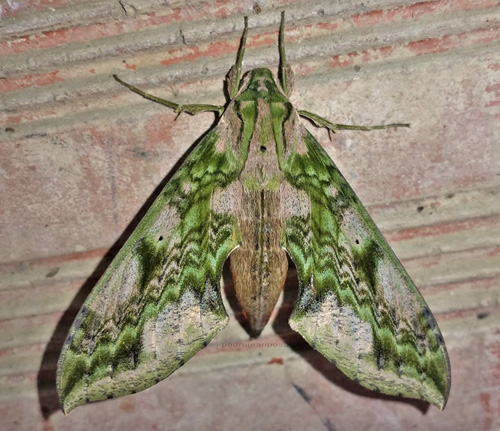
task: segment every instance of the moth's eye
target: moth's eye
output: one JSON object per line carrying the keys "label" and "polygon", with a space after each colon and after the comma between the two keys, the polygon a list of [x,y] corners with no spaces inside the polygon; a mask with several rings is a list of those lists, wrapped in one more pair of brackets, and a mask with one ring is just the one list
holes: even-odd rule
{"label": "moth's eye", "polygon": [[265,146],[261,146],[260,149],[261,152],[265,152],[267,149],[267,147]]}

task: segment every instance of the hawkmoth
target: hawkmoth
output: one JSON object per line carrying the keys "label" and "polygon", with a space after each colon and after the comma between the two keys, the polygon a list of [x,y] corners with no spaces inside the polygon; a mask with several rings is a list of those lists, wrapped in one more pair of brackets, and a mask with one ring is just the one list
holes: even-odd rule
{"label": "hawkmoth", "polygon": [[225,107],[213,105],[181,105],[157,98],[114,77],[134,92],[181,112],[215,111],[219,121],[196,146],[156,200],[85,301],[70,330],[58,361],[57,389],[65,413],[82,404],[142,391],[167,377],[200,350],[227,324],[228,318],[221,299],[220,282],[223,265],[228,256],[238,299],[256,337],[266,324],[284,286],[289,255],[298,273],[299,295],[289,323],[313,347],[349,377],[367,388],[384,393],[422,399],[444,409],[450,389],[450,365],[443,338],[431,311],[350,186],[324,150],[304,126],[301,116],[330,131],[341,129],[369,130],[408,125],[396,124],[366,127],[334,124],[315,114],[294,108],[289,100],[294,77],[284,55],[284,16],[282,12],[279,36],[280,61],[277,81],[269,69],[259,68],[242,75],[242,65],[248,28],[247,17],[235,64],[227,75],[229,100]]}

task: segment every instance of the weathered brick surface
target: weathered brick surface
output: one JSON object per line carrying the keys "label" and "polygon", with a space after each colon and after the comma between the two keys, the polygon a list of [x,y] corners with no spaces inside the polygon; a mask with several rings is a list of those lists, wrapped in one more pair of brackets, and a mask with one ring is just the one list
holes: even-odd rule
{"label": "weathered brick surface", "polygon": [[[500,8],[497,1],[441,0],[418,2],[389,0],[339,1],[173,1],[36,1],[6,2],[0,12],[0,430],[85,429],[153,429],[400,430],[492,430],[500,428],[500,130],[497,126],[500,116]],[[277,67],[277,32],[280,9],[287,10],[287,56],[296,73],[294,104],[340,123],[373,124],[398,121],[411,123],[411,128],[367,133],[341,131],[330,142],[324,130],[313,131],[363,200],[435,312],[449,347],[453,373],[451,399],[444,413],[417,403],[372,394],[349,381],[287,329],[286,320],[294,304],[294,276],[291,272],[283,304],[259,341],[249,344],[231,288],[225,289],[231,322],[212,344],[166,381],[141,394],[79,408],[66,418],[58,410],[54,384],[55,362],[71,321],[88,292],[166,181],[195,142],[213,124],[213,115],[180,116],[128,92],[111,78],[112,73],[153,93],[180,102],[223,103],[222,81],[234,59],[246,13],[251,27],[244,67]]]}

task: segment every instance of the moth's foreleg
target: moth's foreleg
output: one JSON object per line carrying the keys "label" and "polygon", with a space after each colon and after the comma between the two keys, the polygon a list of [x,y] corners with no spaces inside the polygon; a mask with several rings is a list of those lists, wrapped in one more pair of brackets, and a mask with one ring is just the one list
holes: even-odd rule
{"label": "moth's foreleg", "polygon": [[381,125],[368,126],[350,125],[333,123],[326,119],[316,114],[303,110],[297,110],[297,112],[300,116],[305,118],[311,121],[315,126],[328,129],[329,132],[335,133],[336,130],[355,130],[368,131],[378,129],[383,129],[401,127],[410,127],[410,123],[393,123]]}
{"label": "moth's foreleg", "polygon": [[172,109],[177,113],[187,113],[193,115],[203,112],[217,112],[218,115],[221,115],[224,110],[224,106],[213,105],[203,104],[187,104],[183,105],[160,98],[145,92],[144,91],[121,80],[117,75],[113,75],[113,78],[118,82],[137,94],[149,100],[159,103]]}

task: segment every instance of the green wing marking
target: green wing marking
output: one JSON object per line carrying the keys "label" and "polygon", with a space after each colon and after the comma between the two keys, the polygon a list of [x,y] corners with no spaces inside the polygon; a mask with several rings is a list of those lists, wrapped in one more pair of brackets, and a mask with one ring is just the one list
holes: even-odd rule
{"label": "green wing marking", "polygon": [[287,213],[284,222],[283,245],[296,265],[299,281],[299,297],[290,320],[291,327],[302,335],[312,347],[321,353],[349,377],[367,388],[388,394],[423,399],[444,409],[450,389],[450,366],[442,335],[432,314],[424,300],[361,203],[332,161],[310,133],[302,127],[295,138],[299,149],[288,157],[284,166],[285,177],[294,193],[288,191],[289,200],[297,202]]}
{"label": "green wing marking", "polygon": [[57,385],[61,403],[66,413],[81,404],[138,392],[153,385],[168,376],[208,343],[227,323],[228,318],[220,296],[219,282],[224,261],[240,241],[239,229],[232,211],[238,208],[231,185],[237,177],[242,165],[226,145],[227,137],[222,126],[215,128],[200,142],[161,193],[94,289],[77,316],[67,338],[58,363]]}

